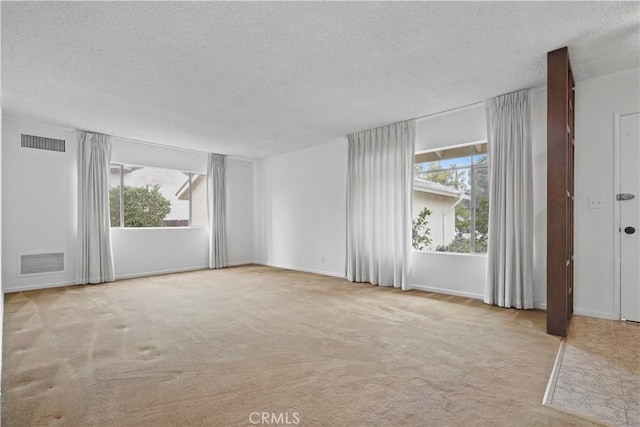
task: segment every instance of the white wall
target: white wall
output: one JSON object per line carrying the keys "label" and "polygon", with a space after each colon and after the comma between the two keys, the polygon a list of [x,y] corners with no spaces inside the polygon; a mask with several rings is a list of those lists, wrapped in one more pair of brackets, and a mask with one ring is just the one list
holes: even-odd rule
{"label": "white wall", "polygon": [[[614,112],[639,111],[640,85],[640,69],[630,69],[622,72],[576,82],[575,215],[575,283],[574,310],[576,314],[615,319],[620,317],[614,298],[615,291],[614,279],[614,179],[613,140]],[[534,299],[536,307],[546,308],[546,236],[547,230],[546,189],[547,146],[546,129],[546,108],[547,90],[534,91],[532,106],[534,199]],[[603,209],[588,209],[588,198],[600,199],[603,203]]]}
{"label": "white wall", "polygon": [[442,293],[479,299],[483,298],[484,281],[486,270],[486,255],[477,255],[437,252],[439,253],[412,251],[412,264],[413,288],[416,289]]}
{"label": "white wall", "polygon": [[342,138],[325,145],[268,158],[256,163],[254,186],[255,230],[255,258],[258,263],[343,277],[345,272],[347,141]]}
{"label": "white wall", "polygon": [[[578,82],[576,88],[575,213],[575,287],[574,305],[576,313],[581,314],[618,319],[619,315],[614,297],[616,290],[614,286],[614,240],[616,232],[614,228],[614,113],[622,112],[640,111],[640,70],[638,68]],[[588,209],[588,198],[601,200],[604,207],[600,209]]]}
{"label": "white wall", "polygon": [[[76,283],[77,193],[76,141],[74,132],[49,126],[4,119],[2,153],[3,236],[2,243],[2,268],[3,291],[7,292]],[[113,252],[116,277],[121,278],[208,267],[208,232],[206,228],[187,228],[121,229],[113,228],[112,233]],[[229,260],[232,265],[253,262],[252,244],[253,162],[229,158],[227,182]],[[207,154],[137,143],[113,138],[112,161],[171,168],[206,174]],[[65,270],[61,273],[18,278],[18,254],[38,251],[65,251]],[[25,133],[67,140],[66,153],[20,148],[20,133]]]}
{"label": "white wall", "polygon": [[446,147],[480,141],[486,141],[486,119],[484,105],[480,104],[458,110],[454,112],[438,114],[416,122],[416,151],[417,153],[442,147]]}
{"label": "white wall", "polygon": [[[3,291],[8,292],[18,289],[25,289],[46,286],[56,286],[75,283],[77,278],[76,269],[77,204],[76,189],[76,142],[73,132],[50,127],[4,119],[2,149],[2,263]],[[45,275],[18,277],[18,256],[23,253],[36,252],[46,252],[51,251],[64,252],[65,268],[63,272]],[[36,135],[66,140],[66,152],[62,153],[21,147],[21,133]]]}
{"label": "white wall", "polygon": [[112,228],[112,243],[115,273],[117,279],[143,276],[164,273],[208,268],[208,229],[202,228]]}
{"label": "white wall", "polygon": [[229,264],[235,265],[254,263],[253,250],[253,176],[254,162],[228,158],[227,163],[227,240]]}
{"label": "white wall", "polygon": [[206,174],[207,164],[207,155],[203,153],[178,149],[174,149],[167,147],[134,142],[127,140],[116,138],[112,138],[112,162],[146,166],[177,169],[184,171]]}

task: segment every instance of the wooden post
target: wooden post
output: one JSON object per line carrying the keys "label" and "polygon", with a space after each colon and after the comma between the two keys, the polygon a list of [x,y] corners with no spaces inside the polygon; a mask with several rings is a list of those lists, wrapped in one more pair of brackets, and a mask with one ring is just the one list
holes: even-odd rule
{"label": "wooden post", "polygon": [[574,178],[574,81],[567,46],[548,53],[547,108],[547,322],[547,332],[553,335],[566,336],[570,319],[573,312],[573,228]]}

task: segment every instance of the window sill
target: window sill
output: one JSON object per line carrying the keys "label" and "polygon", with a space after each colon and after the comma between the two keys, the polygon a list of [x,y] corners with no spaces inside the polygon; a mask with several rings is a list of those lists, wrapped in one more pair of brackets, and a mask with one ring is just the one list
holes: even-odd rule
{"label": "window sill", "polygon": [[424,254],[447,255],[460,256],[473,257],[487,257],[487,253],[462,253],[452,252],[430,251],[424,251],[412,249],[412,253],[417,254]]}
{"label": "window sill", "polygon": [[110,227],[111,230],[174,230],[179,229],[177,230],[194,229],[205,229],[208,227],[200,226],[188,226],[184,227]]}

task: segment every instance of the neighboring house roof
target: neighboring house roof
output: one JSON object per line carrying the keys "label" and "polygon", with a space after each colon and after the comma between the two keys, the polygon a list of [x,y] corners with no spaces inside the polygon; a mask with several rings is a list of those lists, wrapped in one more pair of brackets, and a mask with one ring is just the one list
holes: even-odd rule
{"label": "neighboring house roof", "polygon": [[[180,200],[189,200],[189,177],[178,190],[176,193],[176,197]],[[192,174],[191,182],[192,180],[192,185],[202,180],[206,176],[197,174]]]}
{"label": "neighboring house roof", "polygon": [[462,195],[462,198],[468,199],[469,195],[465,194],[463,190],[460,190],[436,183],[427,180],[419,177],[414,177],[414,190],[429,193],[455,198],[460,198]]}

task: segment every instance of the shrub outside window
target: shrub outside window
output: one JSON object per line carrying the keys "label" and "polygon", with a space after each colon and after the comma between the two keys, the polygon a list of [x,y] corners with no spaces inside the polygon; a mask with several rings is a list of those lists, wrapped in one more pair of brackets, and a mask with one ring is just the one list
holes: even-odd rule
{"label": "shrub outside window", "polygon": [[110,171],[110,221],[112,227],[177,227],[206,226],[206,180],[204,175],[176,170],[144,166],[137,166],[125,164],[112,163]]}

